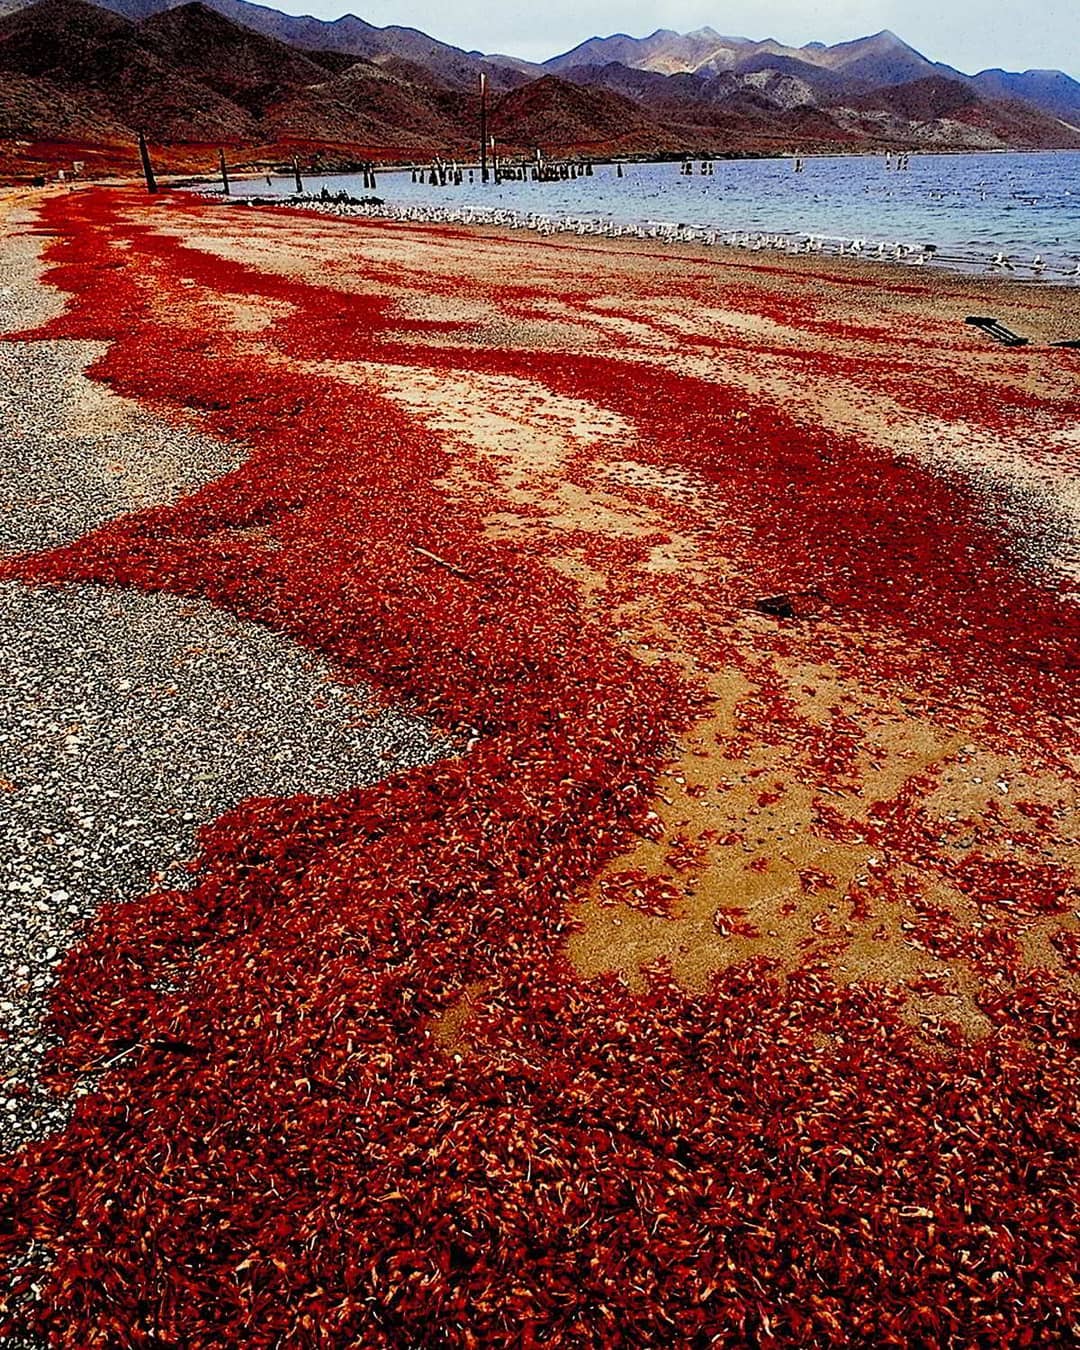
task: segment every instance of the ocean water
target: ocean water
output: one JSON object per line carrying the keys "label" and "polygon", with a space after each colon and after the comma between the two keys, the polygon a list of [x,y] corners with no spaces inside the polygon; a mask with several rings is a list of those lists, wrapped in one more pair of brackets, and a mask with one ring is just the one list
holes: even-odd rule
{"label": "ocean water", "polygon": [[[700,160],[689,177],[678,164],[627,164],[620,179],[613,165],[596,166],[593,176],[551,183],[505,181],[499,185],[464,181],[460,187],[413,183],[410,171],[379,172],[376,193],[391,208],[445,212],[498,211],[621,226],[697,228],[721,233],[780,234],[797,241],[812,238],[831,252],[858,239],[863,249],[901,244],[919,252],[932,244],[935,264],[982,270],[1003,254],[1015,276],[1062,280],[1080,270],[1080,152],[1044,153],[910,155],[906,171],[888,167],[884,156],[809,157],[797,174],[790,159],[716,161],[712,175],[702,175]],[[365,195],[362,177],[304,175],[304,191]],[[296,191],[292,177],[234,185],[234,192],[289,196]]]}

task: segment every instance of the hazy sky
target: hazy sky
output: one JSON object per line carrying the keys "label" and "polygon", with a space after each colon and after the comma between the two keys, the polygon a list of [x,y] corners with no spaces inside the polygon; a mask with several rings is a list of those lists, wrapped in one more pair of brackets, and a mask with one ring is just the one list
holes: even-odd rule
{"label": "hazy sky", "polygon": [[261,0],[287,12],[333,18],[350,11],[375,24],[397,23],[419,28],[433,36],[465,48],[508,53],[539,61],[568,49],[591,35],[624,32],[641,37],[660,27],[684,31],[708,25],[722,34],[762,39],[770,36],[797,46],[813,40],[837,42],[889,28],[925,54],[968,73],[994,66],[1016,69],[1050,66],[1080,77],[1080,0],[541,0],[530,3],[494,3],[488,0],[303,0]]}

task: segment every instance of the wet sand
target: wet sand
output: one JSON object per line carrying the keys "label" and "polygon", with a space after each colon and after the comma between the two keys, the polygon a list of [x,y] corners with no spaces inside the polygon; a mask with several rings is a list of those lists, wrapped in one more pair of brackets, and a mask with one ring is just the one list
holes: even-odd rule
{"label": "wet sand", "polygon": [[[614,625],[617,639],[648,660],[663,654],[711,687],[717,710],[691,733],[660,787],[655,807],[667,830],[663,842],[645,841],[608,869],[661,877],[678,892],[673,917],[650,916],[620,903],[603,905],[604,880],[573,909],[569,952],[584,974],[615,970],[639,980],[641,967],[665,956],[690,988],[747,955],[770,955],[795,968],[821,949],[838,976],[918,984],[921,972],[944,969],[904,934],[902,912],[883,933],[878,918],[844,919],[843,897],[866,880],[874,849],[823,842],[812,820],[817,784],[784,743],[724,753],[763,680],[783,691],[812,735],[829,736],[840,717],[854,728],[843,796],[856,805],[893,797],[917,775],[929,774],[925,802],[944,823],[964,819],[968,833],[1010,857],[1010,797],[1031,797],[1054,807],[1055,833],[1044,841],[1043,859],[1073,866],[1080,827],[1070,784],[1021,743],[996,747],[992,707],[925,705],[917,691],[892,687],[858,658],[863,646],[893,638],[834,621],[801,626],[715,604],[717,573],[729,569],[722,537],[703,539],[715,489],[686,469],[634,460],[635,427],[594,400],[556,394],[542,381],[453,367],[453,353],[489,349],[577,356],[599,351],[633,366],[646,401],[654,369],[713,382],[759,407],[773,405],[814,433],[834,434],[971,482],[978,504],[1020,566],[1051,585],[1080,580],[1080,354],[1045,344],[1080,335],[1074,291],[871,264],[614,241],[542,239],[504,231],[332,220],[295,211],[145,202],[132,194],[124,211],[190,249],[296,282],[374,298],[409,322],[409,362],[300,360],[275,345],[275,328],[290,306],[258,294],[210,295],[190,286],[191,307],[262,361],[368,388],[451,447],[451,468],[439,484],[448,497],[480,507],[489,537],[511,542],[579,586],[584,613]],[[946,970],[949,997],[908,995],[916,1017],[950,1009],[977,1029],[976,977]],[[694,625],[673,619],[688,595],[709,624],[709,647],[739,651],[741,670],[720,667],[694,643]],[[1033,341],[1026,349],[1005,350],[963,322],[967,314],[992,314]],[[1060,926],[1057,917],[1028,924],[1024,939],[1033,961],[1061,965],[1047,937]],[[726,907],[744,910],[747,936],[715,916]],[[941,895],[963,923],[979,921],[961,897]],[[661,537],[628,567],[624,544]],[[669,847],[672,836],[699,841],[684,859]],[[809,870],[831,880],[808,891],[798,878]]]}
{"label": "wet sand", "polygon": [[[661,917],[606,898],[604,877],[573,910],[569,954],[586,975],[616,970],[637,981],[642,967],[666,957],[687,987],[701,989],[713,973],[753,954],[774,957],[793,970],[819,954],[839,978],[883,980],[903,991],[914,1022],[950,1014],[978,1033],[978,974],[930,955],[905,910],[850,918],[850,895],[873,880],[875,847],[824,841],[813,820],[822,780],[801,758],[808,743],[848,738],[843,786],[830,789],[854,815],[922,778],[921,801],[946,835],[979,840],[984,853],[1012,858],[1016,798],[1044,802],[1055,822],[1038,851],[1041,861],[1075,867],[1080,822],[1069,776],[1020,738],[1003,748],[993,709],[965,695],[954,704],[883,679],[860,653],[893,637],[832,617],[806,625],[713,604],[726,562],[722,525],[707,539],[712,487],[684,469],[634,460],[635,428],[589,397],[554,396],[543,382],[446,368],[442,353],[488,347],[576,355],[599,351],[634,365],[646,401],[653,369],[690,375],[784,412],[813,432],[841,436],[962,480],[1018,565],[1051,586],[1080,579],[1080,448],[1074,428],[1080,389],[1079,354],[1044,344],[1080,334],[1074,292],[888,267],[604,241],[543,240],[504,232],[333,221],[293,212],[236,208],[202,212],[196,226],[154,218],[189,247],[277,275],[385,300],[391,311],[428,325],[411,362],[303,363],[302,369],[369,386],[452,447],[452,468],[439,486],[481,508],[489,536],[514,543],[578,585],[584,610],[647,660],[664,655],[710,685],[716,710],[691,732],[660,785],[654,808],[666,827],[662,841],[645,841],[609,866],[609,876],[637,869],[674,887],[673,917]],[[766,686],[780,690],[805,724],[801,736],[743,746],[737,736],[742,712]],[[273,313],[258,297],[232,297],[219,314],[274,361]],[[1049,937],[1062,926],[1057,916],[1022,924],[1029,962],[1062,969]],[[1026,349],[1004,350],[963,322],[968,314],[992,314],[1033,340]],[[970,900],[936,881],[937,898],[962,926],[982,923]],[[741,670],[721,667],[694,642],[703,615],[710,648],[738,651]],[[623,544],[659,539],[629,565]]]}

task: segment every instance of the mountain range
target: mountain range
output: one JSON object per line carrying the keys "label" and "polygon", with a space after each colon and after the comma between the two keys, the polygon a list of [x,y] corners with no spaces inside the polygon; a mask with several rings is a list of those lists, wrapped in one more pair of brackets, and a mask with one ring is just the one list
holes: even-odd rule
{"label": "mountain range", "polygon": [[36,0],[0,0],[0,172],[34,171],[80,157],[93,169],[130,168],[132,140],[141,128],[169,168],[186,169],[207,162],[209,148],[225,147],[233,161],[262,162],[298,155],[329,167],[359,158],[414,159],[475,153],[479,111],[478,76],[489,80],[491,131],[508,152],[562,154],[743,154],[898,149],[1080,149],[1080,83],[1060,71],[986,70],[972,76],[932,61],[889,31],[832,46],[725,37],[708,27],[684,34],[662,29],[646,37],[597,36],[540,65],[505,55],[465,51],[403,26],[378,27],[350,14],[333,21],[293,16],[242,0]]}

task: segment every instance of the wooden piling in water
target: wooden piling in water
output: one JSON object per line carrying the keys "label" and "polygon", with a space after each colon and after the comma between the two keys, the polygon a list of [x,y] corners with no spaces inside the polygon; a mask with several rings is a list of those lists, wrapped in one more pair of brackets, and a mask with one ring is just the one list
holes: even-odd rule
{"label": "wooden piling in water", "polygon": [[222,188],[223,194],[227,196],[231,194],[231,190],[224,153],[223,149],[219,149],[219,164],[222,182]]}
{"label": "wooden piling in water", "polygon": [[138,143],[142,168],[148,193],[153,194],[157,193],[158,188],[149,155],[144,133],[141,129],[138,134]]}
{"label": "wooden piling in water", "polygon": [[303,194],[303,186],[298,157],[294,157],[293,164],[296,190],[297,194]]}
{"label": "wooden piling in water", "polygon": [[480,134],[481,176],[482,184],[487,184],[489,180],[487,157],[487,99],[486,76],[482,71],[480,75]]}

